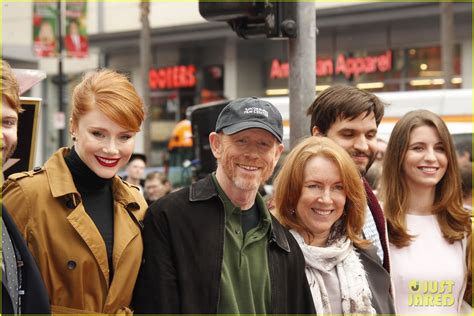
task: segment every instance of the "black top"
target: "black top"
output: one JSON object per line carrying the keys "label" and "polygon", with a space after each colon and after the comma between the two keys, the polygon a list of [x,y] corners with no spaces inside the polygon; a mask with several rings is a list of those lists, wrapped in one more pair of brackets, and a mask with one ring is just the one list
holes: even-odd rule
{"label": "black top", "polygon": [[252,207],[250,209],[241,211],[241,221],[242,229],[244,233],[245,236],[248,231],[258,226],[260,220],[260,216],[257,204],[255,202]]}
{"label": "black top", "polygon": [[85,210],[95,224],[105,242],[110,273],[109,281],[112,281],[113,271],[113,263],[114,221],[114,215],[112,187],[112,179],[104,179],[98,176],[82,161],[73,146],[70,153],[65,156],[65,161],[72,175],[73,180],[77,189],[80,194]]}

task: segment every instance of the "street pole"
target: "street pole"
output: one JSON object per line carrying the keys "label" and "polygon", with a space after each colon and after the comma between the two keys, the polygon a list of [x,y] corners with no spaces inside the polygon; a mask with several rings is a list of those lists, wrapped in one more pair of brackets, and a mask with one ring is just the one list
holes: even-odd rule
{"label": "street pole", "polygon": [[289,38],[289,55],[290,67],[289,88],[290,110],[290,149],[295,147],[299,140],[306,136],[310,136],[310,127],[309,119],[305,113],[309,105],[313,102],[315,97],[316,75],[316,14],[314,2],[310,2],[296,1],[296,10],[297,38]]}
{"label": "street pole", "polygon": [[441,50],[442,68],[444,83],[443,87],[446,89],[452,88],[453,86],[451,81],[454,74],[453,65],[454,47],[453,43],[454,33],[453,10],[452,5],[453,7],[453,2],[440,2],[441,28]]}
{"label": "street pole", "polygon": [[151,142],[150,131],[151,127],[150,108],[150,98],[148,73],[151,67],[151,33],[149,20],[150,4],[150,0],[141,0],[140,5],[140,19],[142,24],[142,28],[140,34],[140,63],[142,76],[142,96],[146,111],[145,119],[143,125],[144,147],[144,155],[151,155]]}
{"label": "street pole", "polygon": [[[64,122],[66,122],[65,115],[65,109],[63,99],[64,96],[63,91],[63,50],[62,27],[62,4],[61,6],[62,0],[57,2],[58,38],[58,111],[60,115],[64,115]],[[58,129],[58,144],[60,148],[65,146],[65,131],[66,129],[64,125]]]}

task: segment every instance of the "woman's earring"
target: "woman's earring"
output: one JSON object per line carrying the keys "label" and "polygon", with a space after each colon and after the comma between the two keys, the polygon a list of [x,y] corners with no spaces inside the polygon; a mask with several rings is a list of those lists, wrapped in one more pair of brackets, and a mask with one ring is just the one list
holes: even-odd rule
{"label": "woman's earring", "polygon": [[76,142],[77,139],[75,135],[72,135],[72,141],[75,142]]}
{"label": "woman's earring", "polygon": [[294,209],[292,209],[289,211],[291,215],[294,215],[296,213]]}

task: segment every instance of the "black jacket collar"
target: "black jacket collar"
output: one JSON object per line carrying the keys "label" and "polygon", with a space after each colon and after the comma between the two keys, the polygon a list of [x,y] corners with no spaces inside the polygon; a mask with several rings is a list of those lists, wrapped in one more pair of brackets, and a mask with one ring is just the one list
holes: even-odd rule
{"label": "black jacket collar", "polygon": [[273,215],[271,215],[272,221],[272,229],[270,233],[270,240],[276,242],[276,243],[280,248],[289,253],[291,252],[289,244],[286,236],[285,235],[284,229],[281,225]]}
{"label": "black jacket collar", "polygon": [[192,184],[190,188],[189,199],[190,202],[204,201],[210,199],[215,196],[218,196],[218,193],[213,182],[211,175],[208,176]]}
{"label": "black jacket collar", "polygon": [[[218,196],[217,190],[213,182],[211,175],[208,176],[198,181],[190,186],[189,199],[190,202],[205,201]],[[272,221],[272,228],[270,234],[270,241],[275,243],[283,250],[290,253],[290,247],[288,241],[286,237],[283,229],[273,215],[271,215]]]}

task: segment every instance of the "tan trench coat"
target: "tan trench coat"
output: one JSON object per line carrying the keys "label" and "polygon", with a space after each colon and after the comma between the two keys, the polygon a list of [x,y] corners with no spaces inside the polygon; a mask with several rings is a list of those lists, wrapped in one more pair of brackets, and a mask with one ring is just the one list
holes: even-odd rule
{"label": "tan trench coat", "polygon": [[109,270],[105,243],[94,223],[86,213],[68,168],[63,157],[68,152],[68,148],[62,148],[51,157],[42,168],[36,168],[32,171],[12,175],[3,185],[3,202],[10,211],[36,261],[49,293],[53,313],[129,313],[133,290],[142,259],[143,246],[140,227],[147,205],[138,189],[116,177],[113,180],[114,214],[114,233],[113,256],[114,277],[109,286]]}

